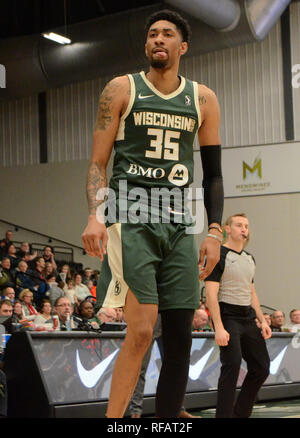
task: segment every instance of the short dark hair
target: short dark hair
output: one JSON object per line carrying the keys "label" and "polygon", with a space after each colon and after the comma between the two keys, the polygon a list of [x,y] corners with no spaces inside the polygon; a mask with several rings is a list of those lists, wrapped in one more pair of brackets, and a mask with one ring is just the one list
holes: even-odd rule
{"label": "short dark hair", "polygon": [[2,299],[0,302],[0,308],[2,308],[2,306],[6,304],[7,305],[13,307],[13,304],[11,300],[5,298],[6,299]]}
{"label": "short dark hair", "polygon": [[191,39],[191,29],[189,24],[179,13],[169,10],[166,9],[155,12],[148,17],[145,27],[146,34],[147,34],[151,25],[155,22],[161,20],[165,20],[171,22],[176,25],[180,32],[182,36],[183,41],[189,43]]}

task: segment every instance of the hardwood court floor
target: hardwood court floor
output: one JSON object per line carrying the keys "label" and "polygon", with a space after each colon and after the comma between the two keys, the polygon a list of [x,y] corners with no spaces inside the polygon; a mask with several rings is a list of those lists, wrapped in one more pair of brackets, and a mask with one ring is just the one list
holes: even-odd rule
{"label": "hardwood court floor", "polygon": [[[287,400],[264,402],[260,404],[255,405],[252,413],[251,418],[300,418],[300,399]],[[214,418],[215,414],[215,409],[207,409],[198,412],[198,411],[190,412],[194,415],[199,415],[203,418]]]}

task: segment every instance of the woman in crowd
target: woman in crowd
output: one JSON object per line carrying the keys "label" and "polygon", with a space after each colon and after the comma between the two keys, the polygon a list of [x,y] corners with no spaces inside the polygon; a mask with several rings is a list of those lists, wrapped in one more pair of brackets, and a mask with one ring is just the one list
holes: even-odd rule
{"label": "woman in crowd", "polygon": [[91,295],[90,291],[87,286],[82,283],[82,277],[80,274],[76,273],[74,276],[74,282],[76,294],[77,298],[79,302],[83,301],[84,299]]}
{"label": "woman in crowd", "polygon": [[60,273],[59,271],[59,276],[60,276],[62,281],[66,284],[68,280],[72,280],[72,275],[70,270],[70,266],[68,264],[64,264],[61,268]]}
{"label": "woman in crowd", "polygon": [[23,318],[28,319],[26,320],[30,321],[34,320],[38,312],[32,303],[33,299],[33,293],[28,289],[23,289],[19,295],[19,298],[22,303],[22,312]]}
{"label": "woman in crowd", "polygon": [[83,300],[80,304],[79,306],[79,310],[78,314],[83,320],[88,322],[96,329],[100,328],[101,322],[95,313],[93,304],[88,300]]}
{"label": "woman in crowd", "polygon": [[45,273],[44,271],[45,278],[51,274],[56,276],[57,275],[56,271],[55,271],[52,263],[50,262],[46,262],[45,265]]}
{"label": "woman in crowd", "polygon": [[15,300],[13,308],[12,323],[18,323],[24,319],[22,311],[22,303],[19,299]]}
{"label": "woman in crowd", "polygon": [[71,303],[74,307],[74,309],[77,309],[79,305],[79,302],[76,295],[76,291],[74,287],[74,282],[71,278],[66,280],[66,284],[63,289],[65,293],[65,296],[69,299]]}
{"label": "woman in crowd", "polygon": [[37,325],[46,325],[51,327],[53,326],[52,311],[52,306],[50,300],[43,300],[40,310],[40,311],[35,318],[33,322]]}

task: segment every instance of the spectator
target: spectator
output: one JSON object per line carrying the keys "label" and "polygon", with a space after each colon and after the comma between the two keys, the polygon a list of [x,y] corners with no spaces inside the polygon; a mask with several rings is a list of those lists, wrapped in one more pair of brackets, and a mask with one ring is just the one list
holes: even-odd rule
{"label": "spectator", "polygon": [[11,270],[11,263],[9,258],[5,256],[2,260],[1,264],[0,277],[0,291],[4,289],[9,286],[11,286],[14,284],[13,279],[13,274]]}
{"label": "spectator", "polygon": [[1,254],[1,258],[4,257],[7,253],[8,248],[11,243],[12,243],[12,239],[13,233],[11,230],[7,230],[5,236],[5,238],[0,241]]}
{"label": "spectator", "polygon": [[193,320],[192,325],[193,326],[192,330],[195,332],[199,332],[210,331],[211,329],[208,323],[209,322],[209,318],[206,311],[202,309],[196,309],[195,311]]}
{"label": "spectator", "polygon": [[93,280],[95,285],[97,286],[100,274],[100,271],[98,270],[94,270],[93,273]]}
{"label": "spectator", "polygon": [[2,299],[9,299],[14,305],[15,297],[15,291],[13,287],[8,287],[4,289],[4,293],[3,294]]}
{"label": "spectator", "polygon": [[266,313],[263,313],[264,316],[266,321],[267,322],[270,327],[271,325],[271,318],[270,314]]}
{"label": "spectator", "polygon": [[[265,318],[265,320],[269,326],[270,328],[271,326],[271,316],[267,313],[263,313],[263,315]],[[256,324],[259,329],[261,328],[261,324],[258,319],[259,318],[255,318],[255,320]]]}
{"label": "spectator", "polygon": [[79,305],[79,302],[76,295],[76,291],[74,286],[74,282],[71,277],[71,279],[67,279],[67,284],[63,287],[65,295],[70,301],[72,305],[73,303],[74,309],[77,309]]}
{"label": "spectator", "polygon": [[34,300],[37,306],[39,307],[44,299],[46,298],[46,294],[49,289],[49,286],[46,281],[45,274],[45,263],[44,258],[42,256],[35,258],[35,269],[30,273],[32,281],[33,281],[34,285]]}
{"label": "spectator", "polygon": [[74,281],[71,279],[67,279],[67,283],[64,287],[63,289],[65,293],[65,295],[70,301],[76,310],[77,309],[79,305],[79,302],[76,295],[76,291],[74,287]]}
{"label": "spectator", "polygon": [[29,242],[23,242],[20,247],[16,254],[17,256],[18,257],[26,262],[30,262],[34,260],[37,256],[37,251],[36,251],[32,254],[31,254]]}
{"label": "spectator", "polygon": [[86,285],[88,285],[89,280],[94,281],[93,276],[93,270],[90,268],[85,268],[84,271],[82,278],[82,283]]}
{"label": "spectator", "polygon": [[[2,324],[5,326],[6,332],[10,334],[14,333],[15,329],[16,328],[12,325],[15,324],[27,324],[27,319],[26,321],[23,317],[22,310],[22,305],[20,301],[16,300],[14,304],[10,303],[12,307],[12,312],[10,315],[10,310],[8,314],[9,318]],[[7,303],[7,302],[11,300],[2,300]]]}
{"label": "spectator", "polygon": [[56,300],[60,297],[65,296],[65,294],[64,290],[60,287],[56,281],[56,276],[55,274],[51,274],[47,276],[47,283],[49,287],[49,289],[47,292],[47,296],[48,296],[52,306],[53,306]]}
{"label": "spectator", "polygon": [[290,324],[288,324],[289,331],[292,332],[296,332],[300,330],[300,310],[298,309],[292,309],[289,315],[290,319]]}
{"label": "spectator", "polygon": [[282,327],[284,326],[285,322],[285,313],[280,310],[276,310],[278,311],[274,311],[271,316],[271,330],[274,332],[282,332]]}
{"label": "spectator", "polygon": [[32,302],[33,302],[33,292],[28,289],[23,289],[19,295],[19,298],[22,304],[22,313],[23,317],[29,321],[33,321],[34,320],[36,315],[37,315],[37,311]]}
{"label": "spectator", "polygon": [[57,270],[57,265],[55,261],[53,251],[51,247],[49,246],[47,246],[44,248],[43,257],[46,263],[47,262],[51,262],[53,266],[54,270]]}
{"label": "spectator", "polygon": [[65,284],[66,286],[67,280],[72,280],[72,274],[71,276],[70,266],[68,264],[64,264],[61,268],[59,275],[61,279]]}
{"label": "spectator", "polygon": [[51,274],[55,275],[56,276],[58,275],[54,268],[52,263],[50,262],[45,262],[45,268],[44,273],[46,278]]}
{"label": "spectator", "polygon": [[15,281],[16,289],[17,294],[18,294],[24,289],[29,289],[33,292],[35,292],[34,285],[31,272],[28,268],[28,265],[26,261],[22,260],[18,263],[18,267],[16,271]]}
{"label": "spectator", "polygon": [[[5,328],[5,332],[9,334],[13,333],[11,328],[12,328],[11,324],[13,311],[13,306],[12,302],[8,299],[4,299],[0,301],[0,316],[2,317],[6,317],[6,318],[2,323],[2,324]],[[0,360],[4,359],[1,355]]]}
{"label": "spectator", "polygon": [[116,322],[120,322],[121,323],[125,322],[125,315],[122,307],[114,309],[116,310]]}
{"label": "spectator", "polygon": [[18,265],[18,264],[21,259],[15,255],[17,251],[15,246],[12,242],[8,247],[7,253],[7,257],[10,259],[11,263],[11,270],[14,271]]}
{"label": "spectator", "polygon": [[49,328],[53,328],[52,310],[52,306],[50,300],[44,300],[41,305],[39,313],[36,316],[33,322],[37,325],[41,325],[45,326]]}
{"label": "spectator", "polygon": [[22,302],[18,299],[16,299],[13,305],[13,310],[12,321],[13,323],[17,323],[23,320],[22,306]]}
{"label": "spectator", "polygon": [[90,292],[90,296],[93,297],[93,300],[95,303],[96,299],[96,284],[95,286],[93,280],[90,279],[87,283],[88,284],[86,284]]}
{"label": "spectator", "polygon": [[43,257],[41,256],[40,256],[36,258],[35,263],[35,267],[32,271],[32,277],[34,284],[35,287],[39,287],[41,284],[45,282],[45,261]]}
{"label": "spectator", "polygon": [[80,274],[76,273],[74,276],[74,286],[76,293],[77,298],[79,302],[83,301],[86,298],[91,295],[89,290],[87,286],[82,283],[82,277]]}
{"label": "spectator", "polygon": [[4,316],[11,317],[13,313],[13,306],[12,302],[8,299],[5,299],[0,301],[0,316]]}
{"label": "spectator", "polygon": [[70,301],[67,297],[64,296],[57,299],[54,305],[54,309],[59,319],[59,330],[71,330],[77,328],[77,324],[72,317],[73,311],[73,307]]}
{"label": "spectator", "polygon": [[97,315],[95,315],[94,307],[92,303],[88,300],[85,300],[81,302],[79,306],[79,310],[78,315],[82,318],[84,322],[86,321],[90,323],[94,329],[99,329],[101,324],[101,322]]}
{"label": "spectator", "polygon": [[289,313],[290,319],[291,324],[300,324],[300,310],[298,309],[293,309],[292,311],[291,309],[290,315]]}
{"label": "spectator", "polygon": [[117,316],[116,309],[112,308],[103,308],[103,307],[98,311],[97,315],[102,324],[106,322],[116,322]]}

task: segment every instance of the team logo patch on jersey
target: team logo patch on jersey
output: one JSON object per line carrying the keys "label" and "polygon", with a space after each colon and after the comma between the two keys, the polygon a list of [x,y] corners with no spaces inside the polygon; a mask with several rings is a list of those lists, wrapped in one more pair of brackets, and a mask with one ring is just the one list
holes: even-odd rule
{"label": "team logo patch on jersey", "polygon": [[185,95],[185,102],[186,106],[190,106],[191,104],[191,97],[189,95]]}
{"label": "team logo patch on jersey", "polygon": [[117,296],[121,293],[121,284],[119,280],[116,280],[115,284],[114,295]]}
{"label": "team logo patch on jersey", "polygon": [[177,186],[181,186],[185,185],[188,181],[189,174],[188,170],[185,165],[179,164],[175,164],[177,165],[174,165],[169,175],[168,176],[168,180],[173,184]]}

